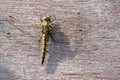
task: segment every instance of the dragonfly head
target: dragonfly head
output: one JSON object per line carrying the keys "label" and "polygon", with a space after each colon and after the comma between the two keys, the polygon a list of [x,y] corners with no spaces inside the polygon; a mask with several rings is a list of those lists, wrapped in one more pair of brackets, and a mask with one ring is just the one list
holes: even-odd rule
{"label": "dragonfly head", "polygon": [[48,21],[51,22],[50,16],[47,16],[43,18],[44,21]]}

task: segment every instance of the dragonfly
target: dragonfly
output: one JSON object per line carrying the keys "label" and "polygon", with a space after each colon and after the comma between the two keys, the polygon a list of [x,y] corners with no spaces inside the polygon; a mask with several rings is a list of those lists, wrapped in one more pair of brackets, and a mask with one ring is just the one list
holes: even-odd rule
{"label": "dragonfly", "polygon": [[[40,20],[42,24],[41,26],[42,28],[41,34],[42,32],[41,38],[37,41],[40,42],[41,40],[41,58],[40,56],[41,60],[41,65],[43,66],[45,61],[45,57],[47,52],[47,50],[46,50],[48,45],[49,39],[50,36],[51,38],[54,42],[63,43],[63,42],[56,41],[53,35],[53,34],[57,34],[55,33],[53,33],[52,30],[55,29],[56,25],[51,25],[53,21],[56,21],[58,26],[60,24],[58,23],[65,24],[65,22],[69,22],[69,20],[74,20],[78,19],[79,20],[80,19],[79,16],[72,16],[65,18],[60,19],[56,19],[55,15],[54,18],[56,20],[52,20],[51,17],[52,16],[47,16],[42,19],[40,17]],[[15,28],[19,30],[23,32],[21,33],[25,33],[29,35],[30,35],[30,37],[32,37],[37,38],[35,36],[31,35],[29,34],[31,33],[27,33],[25,30],[21,30],[21,29],[17,27],[18,28]],[[87,34],[91,28],[89,28],[88,31],[84,32],[86,33],[87,36]],[[10,16],[11,19],[15,19],[14,18]],[[80,29],[79,31],[84,31]],[[78,15],[81,13],[76,14]],[[84,35],[83,37],[85,37]]]}
{"label": "dragonfly", "polygon": [[42,24],[42,39],[41,37],[42,41],[42,44],[41,55],[42,53],[41,58],[42,58],[41,62],[42,66],[43,66],[45,59],[46,52],[47,44],[49,40],[49,35],[53,40],[54,42],[55,40],[52,35],[51,30],[52,28],[53,30],[53,26],[50,25],[51,21],[52,22],[49,16],[47,16],[42,19],[44,20],[41,20]]}

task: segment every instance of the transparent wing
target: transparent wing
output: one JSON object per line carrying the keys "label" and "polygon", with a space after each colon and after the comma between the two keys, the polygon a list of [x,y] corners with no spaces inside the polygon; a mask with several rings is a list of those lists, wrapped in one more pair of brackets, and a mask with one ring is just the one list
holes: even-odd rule
{"label": "transparent wing", "polygon": [[25,47],[33,48],[38,49],[39,49],[38,41],[40,38],[39,26],[34,26],[36,25],[30,26],[26,26],[16,25],[14,21],[19,21],[21,20],[16,20],[16,18],[15,18],[11,16],[10,17],[8,21],[8,24],[9,22],[11,26],[9,26],[13,28],[13,30],[10,30],[9,35],[8,33],[9,39],[13,39],[17,45],[18,44],[19,44]]}
{"label": "transparent wing", "polygon": [[55,37],[58,42],[65,43],[69,44],[69,40],[73,38],[69,36],[77,36],[82,39],[86,38],[90,30],[92,29],[93,25],[92,25],[90,20],[84,16],[83,16],[80,14],[74,14],[76,15],[69,16],[62,18],[58,18],[54,16],[54,22],[55,20],[54,24],[56,29],[55,33],[56,32],[54,36],[55,36]]}
{"label": "transparent wing", "polygon": [[[54,32],[53,37],[55,38],[56,42],[63,44],[65,44],[65,45],[70,43],[69,38],[67,36],[68,32],[67,34],[68,31],[65,29],[69,29],[70,26],[72,30],[72,27],[74,29],[76,25],[74,25],[74,22],[72,21],[80,20],[80,15],[73,15],[73,16],[62,18],[57,18],[54,16],[52,16],[53,21],[54,20],[52,24],[51,25],[55,28],[51,31]],[[66,24],[70,24],[71,26],[66,25]],[[72,26],[73,24],[74,26]]]}

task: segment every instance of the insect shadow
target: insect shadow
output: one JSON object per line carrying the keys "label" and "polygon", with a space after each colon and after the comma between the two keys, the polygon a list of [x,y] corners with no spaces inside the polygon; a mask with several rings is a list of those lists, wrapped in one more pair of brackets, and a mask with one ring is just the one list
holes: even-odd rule
{"label": "insect shadow", "polygon": [[[55,25],[55,30],[51,31],[56,33],[53,33],[53,37],[54,39],[51,39],[51,43],[49,45],[49,49],[48,47],[49,51],[48,53],[49,55],[47,59],[46,68],[45,66],[46,73],[50,74],[54,74],[56,70],[58,65],[59,65],[59,63],[64,61],[70,58],[70,59],[74,57],[74,54],[72,50],[70,49],[69,44],[70,46],[70,41],[68,37],[67,38],[67,34],[66,36],[65,33],[61,31],[61,27],[59,25]],[[54,41],[55,40],[55,43]]]}

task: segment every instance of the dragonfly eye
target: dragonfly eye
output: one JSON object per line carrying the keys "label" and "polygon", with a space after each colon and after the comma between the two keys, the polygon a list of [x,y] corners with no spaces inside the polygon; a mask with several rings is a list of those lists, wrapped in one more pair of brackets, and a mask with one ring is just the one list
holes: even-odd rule
{"label": "dragonfly eye", "polygon": [[50,17],[45,17],[44,20],[47,21],[51,21]]}

